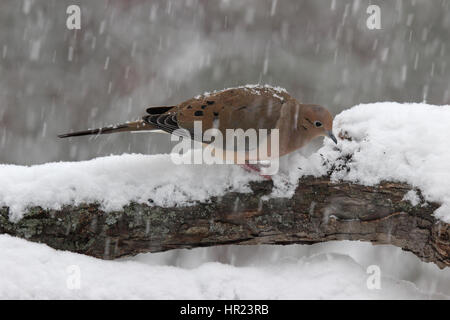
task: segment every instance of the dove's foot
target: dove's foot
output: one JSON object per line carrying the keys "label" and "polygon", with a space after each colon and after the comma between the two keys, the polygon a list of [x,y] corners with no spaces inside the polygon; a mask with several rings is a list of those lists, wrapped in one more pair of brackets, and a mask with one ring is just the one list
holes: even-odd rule
{"label": "dove's foot", "polygon": [[259,166],[258,165],[246,163],[247,164],[241,164],[239,165],[247,171],[251,172],[255,172],[259,174],[262,177],[267,180],[272,180],[271,176],[269,175],[265,175],[261,174],[261,170]]}

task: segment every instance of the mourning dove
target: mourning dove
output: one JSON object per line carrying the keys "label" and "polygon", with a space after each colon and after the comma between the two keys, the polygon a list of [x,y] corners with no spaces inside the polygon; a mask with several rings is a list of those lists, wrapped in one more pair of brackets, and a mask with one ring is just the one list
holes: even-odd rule
{"label": "mourning dove", "polygon": [[[256,129],[279,130],[279,157],[283,156],[301,148],[317,136],[325,136],[330,138],[337,144],[337,140],[332,131],[333,117],[328,110],[322,106],[310,104],[301,104],[294,98],[289,95],[286,90],[269,86],[249,85],[200,95],[174,106],[168,106],[148,107],[146,115],[140,120],[119,125],[59,135],[60,138],[89,135],[97,135],[128,131],[163,131],[169,133],[175,133],[183,129],[190,134],[192,139],[201,141],[206,144],[210,143],[201,137],[194,136],[194,121],[200,121],[203,132],[213,128],[218,129],[225,138],[227,129]],[[243,165],[248,169],[259,171],[255,166]]]}

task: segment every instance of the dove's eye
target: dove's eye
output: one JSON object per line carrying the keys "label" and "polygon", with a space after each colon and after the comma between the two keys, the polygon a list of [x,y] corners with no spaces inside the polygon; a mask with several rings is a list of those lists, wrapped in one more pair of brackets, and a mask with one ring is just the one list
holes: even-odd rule
{"label": "dove's eye", "polygon": [[323,124],[319,121],[315,121],[314,124],[317,128],[321,127],[322,125]]}

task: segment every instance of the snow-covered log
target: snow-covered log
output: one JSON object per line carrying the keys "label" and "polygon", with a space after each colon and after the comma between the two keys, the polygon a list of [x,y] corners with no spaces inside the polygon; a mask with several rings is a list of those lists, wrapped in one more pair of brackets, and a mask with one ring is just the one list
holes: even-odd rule
{"label": "snow-covered log", "polygon": [[0,216],[0,233],[6,233],[33,241],[43,242],[54,248],[81,253],[100,258],[109,259],[146,252],[156,252],[179,248],[189,248],[227,244],[253,245],[258,244],[279,244],[283,245],[297,243],[308,244],[336,240],[354,240],[369,241],[375,244],[391,244],[412,252],[424,261],[433,262],[442,268],[450,265],[450,225],[436,219],[430,214],[439,206],[430,203],[426,206],[414,206],[404,198],[411,188],[405,184],[385,182],[374,188],[350,183],[333,183],[327,178],[308,177],[301,180],[294,196],[289,199],[281,198],[260,200],[271,192],[272,182],[251,182],[252,193],[231,192],[219,198],[215,197],[208,202],[192,206],[158,207],[134,203],[125,206],[123,210],[106,213],[95,204],[86,204],[75,206],[66,206],[60,210],[45,210],[39,207],[31,208],[19,222],[11,222],[8,217],[8,208],[2,208]]}
{"label": "snow-covered log", "polygon": [[354,240],[369,241],[375,244],[391,244],[412,252],[422,260],[432,262],[443,268],[450,265],[450,151],[448,147],[450,108],[418,104],[379,103],[357,106],[336,116],[334,124],[339,140],[338,146],[326,139],[322,148],[308,156],[297,153],[283,159],[280,173],[269,182],[236,166],[218,165],[175,165],[169,155],[148,156],[140,155],[113,156],[75,163],[52,163],[31,167],[0,165],[0,232],[47,244],[52,247],[108,259],[145,252],[155,252],[178,248],[189,248],[227,244],[269,244],[312,243],[336,240]]}

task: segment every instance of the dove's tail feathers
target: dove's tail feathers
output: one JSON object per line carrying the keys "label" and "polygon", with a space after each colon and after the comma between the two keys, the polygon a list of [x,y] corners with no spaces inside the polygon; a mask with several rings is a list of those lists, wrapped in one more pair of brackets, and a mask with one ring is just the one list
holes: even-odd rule
{"label": "dove's tail feathers", "polygon": [[75,132],[58,135],[59,138],[63,138],[79,136],[108,134],[119,132],[123,132],[132,131],[130,132],[139,131],[144,131],[157,130],[157,128],[141,120],[133,122],[129,122],[124,124],[106,127],[101,128]]}

